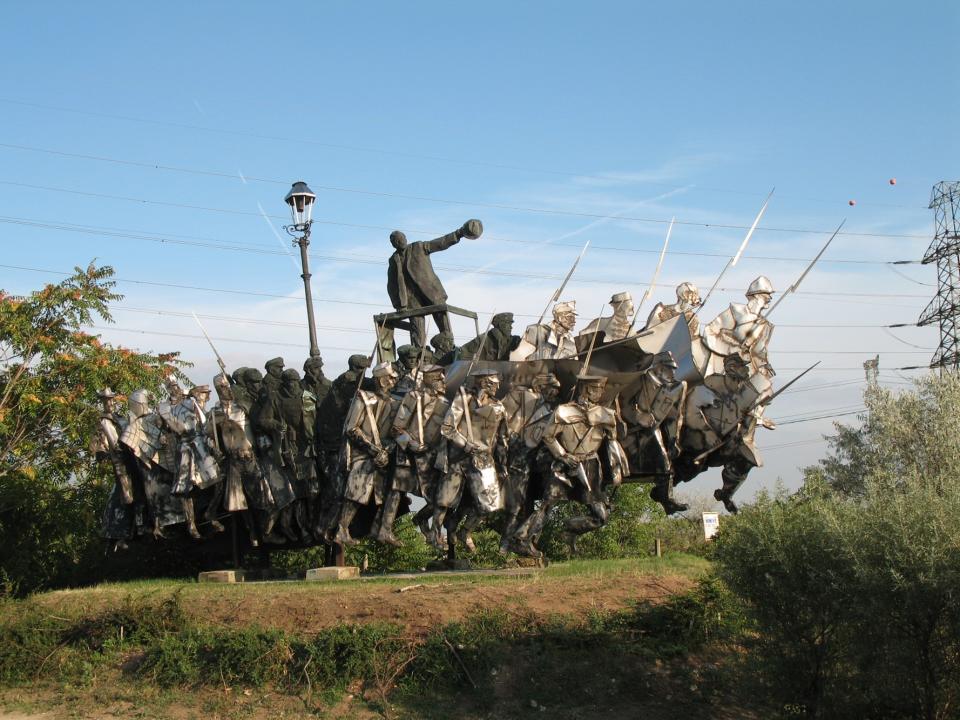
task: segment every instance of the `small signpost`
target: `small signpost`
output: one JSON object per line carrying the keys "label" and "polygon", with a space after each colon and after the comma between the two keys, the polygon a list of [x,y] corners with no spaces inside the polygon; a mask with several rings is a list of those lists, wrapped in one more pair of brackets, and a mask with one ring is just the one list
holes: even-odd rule
{"label": "small signpost", "polygon": [[702,518],[705,540],[711,540],[718,531],[719,529],[719,513],[715,512],[702,512]]}

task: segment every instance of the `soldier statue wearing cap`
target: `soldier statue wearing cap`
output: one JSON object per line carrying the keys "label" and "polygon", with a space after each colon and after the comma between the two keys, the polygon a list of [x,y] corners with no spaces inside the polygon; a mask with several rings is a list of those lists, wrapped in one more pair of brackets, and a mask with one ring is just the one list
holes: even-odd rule
{"label": "soldier statue wearing cap", "polygon": [[631,328],[635,309],[632,296],[628,291],[614,294],[609,302],[613,309],[613,315],[609,317],[602,317],[592,320],[585,328],[580,331],[580,335],[603,331],[605,342],[620,340],[636,332]]}
{"label": "soldier statue wearing cap", "polygon": [[152,407],[153,397],[149,390],[139,389],[130,394],[128,401],[127,424],[120,437],[120,442],[135,458],[151,517],[152,533],[156,539],[164,538],[163,528],[186,522],[183,499],[172,495],[173,473],[161,465],[161,453],[163,429],[161,420]]}
{"label": "soldier statue wearing cap", "polygon": [[529,387],[515,383],[503,400],[509,437],[507,482],[504,491],[504,504],[507,520],[501,539],[501,549],[504,553],[521,549],[513,535],[532,510],[529,490],[532,471],[536,469],[535,456],[541,445],[542,436],[556,406],[561,386],[556,376],[551,373],[542,373],[534,377]]}
{"label": "soldier statue wearing cap", "polygon": [[646,330],[682,314],[687,322],[691,338],[696,337],[699,333],[699,322],[695,313],[701,304],[699,290],[693,282],[684,282],[676,287],[677,302],[672,304],[657,303],[654,307],[647,319]]}
{"label": "soldier statue wearing cap", "polygon": [[[458,243],[464,237],[474,239],[482,235],[483,227],[479,220],[471,219],[453,232],[433,240],[409,243],[404,233],[396,229],[389,236],[395,251],[389,260],[387,290],[394,308],[399,311],[446,304],[447,294],[433,268],[430,255],[447,249]],[[419,347],[426,345],[424,317],[415,317],[411,319],[411,343]],[[438,328],[442,331],[451,329],[446,312],[438,312],[433,315]]]}
{"label": "soldier statue wearing cap", "polygon": [[[345,424],[347,474],[335,541],[341,544],[353,544],[357,542],[350,536],[349,527],[359,508],[371,502],[382,507],[389,490],[388,475],[394,441],[390,431],[399,401],[391,392],[399,378],[391,363],[377,364],[372,373],[376,388],[373,392],[359,390],[350,408]],[[374,539],[391,544],[398,544],[395,538],[383,532],[384,527],[374,527]]]}
{"label": "soldier statue wearing cap", "polygon": [[530,556],[540,556],[535,544],[553,507],[564,499],[574,500],[587,506],[590,515],[568,518],[564,523],[564,529],[572,546],[579,535],[606,525],[610,510],[609,492],[619,484],[628,472],[628,463],[617,438],[617,420],[615,411],[600,404],[606,384],[606,377],[582,375],[577,378],[575,399],[556,408],[544,432],[543,443],[552,460],[545,478],[546,485],[540,505],[516,532],[516,550]]}
{"label": "soldier statue wearing cap", "polygon": [[303,365],[303,369],[304,373],[302,381],[303,389],[311,395],[309,401],[314,407],[318,407],[322,402],[331,388],[332,384],[330,380],[324,376],[323,369],[324,362],[321,356],[318,355],[307,359]]}
{"label": "soldier statue wearing cap", "polygon": [[294,526],[294,503],[297,498],[291,471],[287,466],[288,458],[284,456],[285,424],[279,407],[281,388],[283,384],[283,358],[275,358],[264,364],[268,374],[263,378],[258,399],[251,412],[250,418],[259,465],[269,487],[273,501],[271,512],[264,531],[265,538],[272,543],[280,539],[269,533],[278,519],[283,536],[292,542],[298,539]]}
{"label": "soldier statue wearing cap", "polygon": [[689,393],[685,406],[685,423],[681,435],[682,453],[675,464],[675,483],[689,481],[709,467],[722,466],[723,487],[715,492],[716,499],[722,501],[729,512],[737,512],[737,507],[731,498],[753,468],[763,464],[754,442],[754,434],[759,416],[755,411],[762,400],[761,394],[750,381],[750,367],[740,354],[735,353],[724,357],[724,373],[706,376],[703,385],[697,386]]}
{"label": "soldier statue wearing cap", "polygon": [[400,346],[397,350],[398,360],[395,364],[399,379],[393,390],[394,395],[403,396],[419,385],[420,379],[420,373],[417,367],[426,363],[424,356],[426,351],[413,345],[408,344]]}
{"label": "soldier statue wearing cap", "polygon": [[132,539],[136,531],[136,522],[138,511],[142,511],[142,489],[138,492],[139,479],[133,459],[128,450],[120,444],[120,438],[126,426],[126,419],[120,413],[116,393],[108,387],[97,393],[101,406],[97,433],[91,441],[91,450],[98,459],[110,461],[116,479],[103,515],[103,536],[111,543],[111,550],[123,549],[127,547],[126,541]]}
{"label": "soldier statue wearing cap", "polygon": [[764,276],[759,276],[751,283],[746,292],[747,304],[733,303],[704,328],[703,339],[706,346],[717,356],[713,364],[713,371],[719,374],[722,358],[735,353],[742,353],[752,367],[752,374],[759,374],[768,379],[775,375],[767,357],[769,343],[774,327],[763,315],[763,311],[770,303],[774,290],[770,280]]}
{"label": "soldier statue wearing cap", "polygon": [[676,502],[673,497],[673,460],[679,453],[679,437],[683,424],[683,410],[687,383],[675,379],[677,364],[671,352],[667,351],[656,354],[635,395],[624,407],[624,417],[628,426],[624,446],[634,475],[653,475],[655,484],[651,491],[651,498],[660,503],[668,515],[686,510],[686,505]]}
{"label": "soldier statue wearing cap", "polygon": [[[177,478],[173,488],[174,495],[187,496],[213,485],[220,481],[217,464],[210,452],[203,435],[203,427],[206,420],[204,409],[210,395],[210,388],[204,384],[192,388],[181,402],[175,405],[165,407],[161,405],[158,411],[165,424],[178,436]],[[214,531],[220,532],[225,528],[214,518],[209,518]]]}
{"label": "soldier statue wearing cap", "polygon": [[[256,548],[261,541],[260,527],[269,532],[273,502],[271,491],[256,461],[254,450],[254,438],[248,416],[235,400],[233,392],[237,386],[229,383],[225,374],[221,373],[214,378],[214,387],[220,402],[209,412],[209,420],[205,428],[209,443],[220,458],[224,481],[218,485],[210,504],[215,507],[220,505],[228,513],[239,513],[247,530],[251,545]],[[256,511],[260,518],[253,516]]]}
{"label": "soldier statue wearing cap", "polygon": [[433,532],[436,546],[441,544],[440,529],[446,525],[448,532],[448,542],[452,542],[452,530],[463,520],[457,537],[471,552],[475,549],[470,533],[484,515],[503,507],[501,490],[505,473],[507,442],[504,405],[495,398],[500,385],[500,375],[494,369],[479,369],[472,372],[476,388],[471,392],[461,386],[451,403],[442,424],[440,432],[447,440],[447,453],[438,455],[437,464],[445,474],[437,489],[434,502]]}
{"label": "soldier statue wearing cap", "polygon": [[450,365],[459,355],[459,350],[455,343],[455,339],[452,333],[448,331],[437,333],[430,341],[435,363],[445,366]]}
{"label": "soldier statue wearing cap", "polygon": [[330,391],[316,409],[315,437],[320,467],[320,502],[321,512],[314,530],[317,535],[327,536],[336,528],[346,471],[341,462],[341,452],[345,443],[344,424],[351,405],[359,389],[373,391],[373,384],[370,378],[365,377],[365,371],[370,365],[370,357],[355,353],[348,358],[348,369],[333,380]]}
{"label": "soldier statue wearing cap", "polygon": [[518,347],[510,356],[510,360],[534,360],[576,358],[578,353],[572,331],[576,321],[576,301],[567,301],[553,304],[553,320],[549,323],[529,325]]}
{"label": "soldier statue wearing cap", "polygon": [[494,314],[491,322],[491,326],[488,330],[462,346],[460,352],[460,357],[467,360],[490,361],[508,361],[511,352],[516,349],[520,341],[520,337],[512,334],[514,319],[513,313],[507,312]]}
{"label": "soldier statue wearing cap", "polygon": [[435,466],[437,454],[446,441],[440,433],[440,429],[450,404],[444,395],[446,389],[444,367],[437,365],[427,365],[422,368],[423,379],[420,387],[412,390],[405,395],[397,411],[391,432],[396,441],[397,448],[391,495],[385,504],[381,525],[384,534],[392,537],[392,525],[396,514],[400,493],[410,493],[421,496],[427,503],[415,514],[414,521],[428,542],[435,543],[436,537],[427,526],[433,514],[433,502],[440,473]]}
{"label": "soldier statue wearing cap", "polygon": [[273,391],[279,390],[279,388],[282,383],[282,375],[284,367],[284,360],[281,356],[266,361],[265,366],[266,374],[263,378],[262,383],[262,389],[269,389]]}

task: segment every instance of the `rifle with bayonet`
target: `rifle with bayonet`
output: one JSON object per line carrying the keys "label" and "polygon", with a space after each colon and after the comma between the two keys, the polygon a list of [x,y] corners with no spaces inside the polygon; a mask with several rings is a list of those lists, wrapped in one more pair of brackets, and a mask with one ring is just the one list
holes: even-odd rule
{"label": "rifle with bayonet", "polygon": [[712,447],[696,456],[693,464],[698,464],[708,456],[725,445],[737,435],[744,436],[748,434],[757,421],[757,416],[752,414],[757,408],[768,405],[778,396],[819,365],[821,361],[817,361],[768,397],[762,398],[753,403],[743,414],[743,416],[752,415],[746,424],[738,423],[736,427],[727,433]]}
{"label": "rifle with bayonet", "polygon": [[726,264],[714,282],[707,294],[702,300],[700,305],[694,312],[695,316],[704,307],[722,278],[729,269],[735,266],[743,254],[751,238],[766,210],[774,191],[772,188],[765,201],[734,256],[728,260]]}

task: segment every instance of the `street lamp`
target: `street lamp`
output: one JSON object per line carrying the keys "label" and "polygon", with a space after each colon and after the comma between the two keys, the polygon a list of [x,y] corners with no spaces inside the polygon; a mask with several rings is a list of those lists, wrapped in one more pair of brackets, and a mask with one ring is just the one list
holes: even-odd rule
{"label": "street lamp", "polygon": [[311,357],[319,356],[320,352],[317,343],[310,279],[309,263],[307,250],[312,222],[312,208],[317,196],[312,192],[304,181],[296,181],[285,197],[285,201],[290,207],[293,224],[283,227],[294,239],[294,245],[299,246],[302,266],[302,278],[304,283]]}

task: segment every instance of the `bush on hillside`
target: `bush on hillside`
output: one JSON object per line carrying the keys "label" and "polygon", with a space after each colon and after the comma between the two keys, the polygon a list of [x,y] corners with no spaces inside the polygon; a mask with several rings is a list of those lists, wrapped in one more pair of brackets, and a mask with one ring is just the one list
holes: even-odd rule
{"label": "bush on hillside", "polygon": [[955,376],[919,381],[916,391],[895,395],[874,387],[865,394],[867,413],[860,428],[838,427],[830,457],[805,471],[805,487],[793,497],[763,496],[725,524],[716,542],[719,575],[744,601],[757,627],[761,663],[785,704],[800,707],[813,717],[953,717],[960,702],[960,493],[960,382]]}

